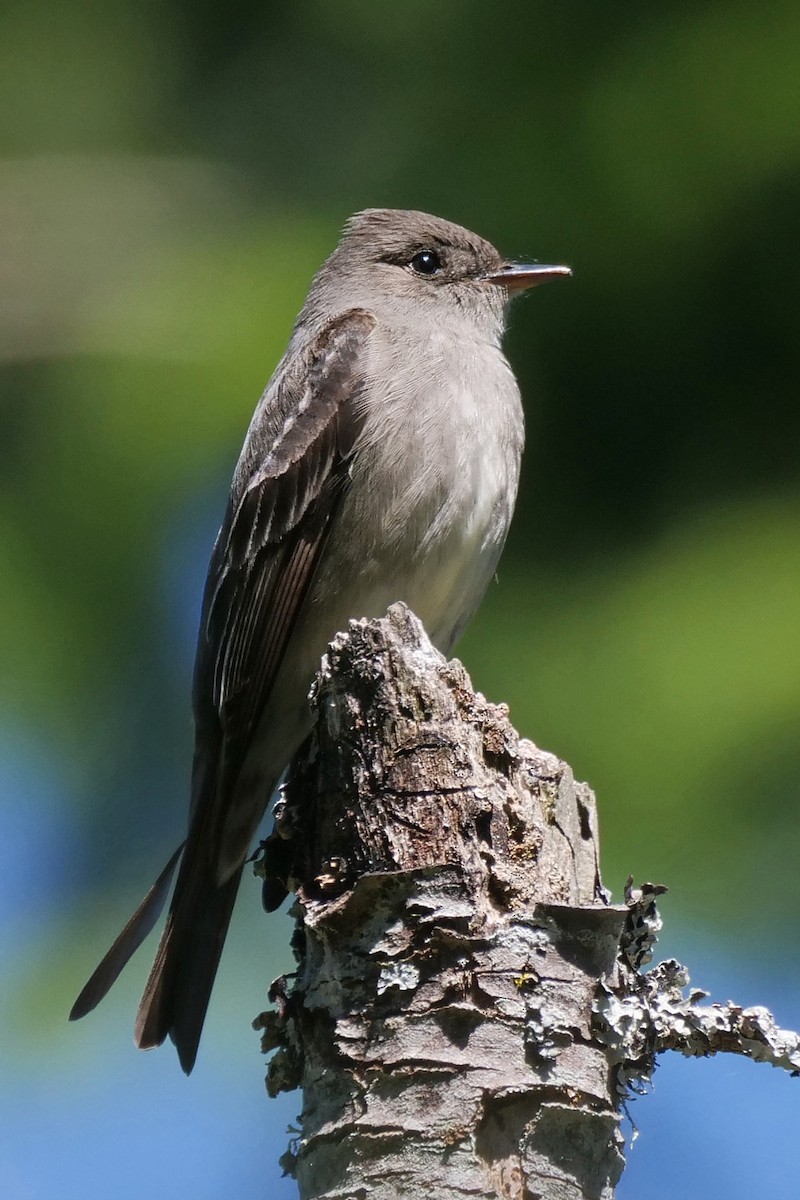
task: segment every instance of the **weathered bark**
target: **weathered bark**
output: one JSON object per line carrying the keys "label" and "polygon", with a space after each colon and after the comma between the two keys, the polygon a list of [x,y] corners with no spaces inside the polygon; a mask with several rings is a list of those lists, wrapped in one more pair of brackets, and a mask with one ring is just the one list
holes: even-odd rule
{"label": "weathered bark", "polygon": [[273,1061],[270,1086],[303,1085],[302,1135],[295,1167],[302,1197],[610,1197],[621,1167],[617,1105],[606,1049],[591,1038],[592,1006],[599,976],[612,975],[626,910],[608,906],[598,877],[594,798],[562,762],[517,737],[503,708],[476,696],[461,665],[434,652],[415,617],[397,605],[382,622],[354,622],[328,653],[316,694],[318,746],[294,779],[285,803],[299,813],[296,841],[303,849],[297,868],[305,943],[296,980],[278,1021],[283,1048]]}
{"label": "weathered bark", "polygon": [[[265,1050],[277,1048],[268,1077],[269,1091],[303,1087],[302,1138],[284,1165],[296,1174],[302,1200],[395,1200],[399,1197],[474,1200],[610,1200],[623,1167],[620,1107],[632,1088],[652,1073],[655,1054],[667,1047],[694,1054],[728,1048],[760,1056],[796,1070],[800,1057],[796,1036],[769,1027],[762,1010],[726,1010],[726,1020],[697,1005],[701,992],[683,998],[684,969],[672,963],[641,976],[658,928],[654,888],[628,889],[625,906],[611,906],[600,881],[594,797],[563,762],[517,736],[503,708],[474,693],[463,666],[434,652],[417,619],[399,604],[382,621],[356,622],[331,645],[315,688],[317,726],[313,743],[296,766],[277,821],[282,834],[292,834],[290,881],[298,893],[297,971],[289,991],[285,978],[272,987],[277,1009],[258,1018]],[[273,835],[259,869],[268,878],[281,871],[287,843]]]}

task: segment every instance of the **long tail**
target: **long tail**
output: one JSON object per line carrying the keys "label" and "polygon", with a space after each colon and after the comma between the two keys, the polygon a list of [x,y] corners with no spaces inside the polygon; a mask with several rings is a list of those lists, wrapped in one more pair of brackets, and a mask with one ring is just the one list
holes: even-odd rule
{"label": "long tail", "polygon": [[243,870],[243,863],[227,881],[220,885],[202,839],[190,837],[179,874],[167,921],[138,1011],[135,1026],[135,1040],[138,1047],[144,1049],[160,1045],[169,1034],[176,1047],[182,1068],[188,1075],[194,1066],[205,1016]]}

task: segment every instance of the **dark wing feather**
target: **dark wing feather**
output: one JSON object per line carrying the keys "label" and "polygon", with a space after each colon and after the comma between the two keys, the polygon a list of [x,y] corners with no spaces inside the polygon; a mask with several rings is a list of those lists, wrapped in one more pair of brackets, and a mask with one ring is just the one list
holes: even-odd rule
{"label": "dark wing feather", "polygon": [[68,1019],[78,1020],[94,1009],[105,996],[126,964],[153,928],[165,904],[173,874],[179,857],[184,847],[183,842],[174,853],[151,888],[143,899],[89,979],[71,1009]]}
{"label": "dark wing feather", "polygon": [[221,736],[225,784],[233,784],[279,668],[346,482],[346,461],[360,426],[358,397],[363,385],[360,360],[374,320],[368,313],[356,309],[331,322],[314,341],[296,372],[288,368],[279,387],[295,391],[280,438],[271,445],[240,496],[232,501],[217,543],[209,577],[195,680],[195,704],[200,725],[211,709]]}
{"label": "dark wing feather", "polygon": [[261,448],[245,487],[235,491],[214,552],[207,585],[195,677],[195,707],[199,747],[189,835],[166,926],[137,1016],[136,1041],[142,1048],[159,1044],[170,1034],[186,1072],[192,1068],[242,869],[241,863],[220,883],[216,861],[235,783],[276,676],[347,480],[347,460],[358,432],[365,343],[375,321],[369,314],[356,309],[334,320],[314,340],[299,364],[287,364],[277,388],[300,389],[293,395],[274,398],[287,416],[273,444]]}

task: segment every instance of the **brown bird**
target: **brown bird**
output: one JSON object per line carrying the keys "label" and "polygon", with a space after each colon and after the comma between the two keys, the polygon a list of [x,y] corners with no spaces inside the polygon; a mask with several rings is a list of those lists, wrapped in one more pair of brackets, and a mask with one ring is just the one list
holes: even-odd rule
{"label": "brown bird", "polygon": [[73,1020],[94,1009],[160,916],[178,858],[183,855],[165,927],[136,1018],[135,1044],[148,1049],[172,1037],[184,1071],[191,1071],[242,871],[265,808],[289,760],[311,728],[307,694],[326,644],[353,618],[381,616],[392,602],[403,600],[421,617],[434,644],[447,654],[474,612],[495,569],[514,509],[523,441],[523,417],[517,384],[500,347],[511,293],[569,273],[567,267],[511,264],[483,239],[456,225],[420,212],[375,209],[355,215],[312,285],[283,358],[255,410],[232,481],[227,511],[212,554],[204,596],[194,676],[193,705],[196,732],[188,834],[81,992],[70,1015]]}

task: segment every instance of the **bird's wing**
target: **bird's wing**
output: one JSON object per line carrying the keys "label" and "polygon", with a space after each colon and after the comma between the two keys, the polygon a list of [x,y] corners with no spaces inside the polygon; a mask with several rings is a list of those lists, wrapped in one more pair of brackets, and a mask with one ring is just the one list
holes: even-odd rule
{"label": "bird's wing", "polygon": [[214,549],[206,587],[194,682],[197,742],[189,832],[185,845],[174,854],[79,996],[70,1016],[81,1017],[100,1001],[153,925],[163,905],[177,858],[185,850],[167,922],[136,1020],[136,1042],[143,1047],[157,1045],[171,1033],[185,1070],[191,1071],[248,844],[246,819],[238,858],[222,880],[218,869],[219,851],[233,787],[271,689],[348,479],[348,461],[360,429],[367,343],[376,320],[368,313],[354,308],[331,321],[278,373],[265,402],[274,407],[276,433],[269,444],[251,444],[253,465],[247,483],[235,491]]}
{"label": "bird's wing", "polygon": [[199,738],[205,736],[209,716],[216,727],[217,760],[208,783],[193,798],[192,822],[204,826],[211,845],[218,841],[227,803],[279,669],[294,626],[348,480],[347,461],[359,430],[363,405],[358,402],[365,386],[364,351],[375,322],[371,314],[356,308],[328,323],[296,361],[289,361],[276,382],[273,402],[286,416],[272,444],[261,447],[245,489],[231,503],[215,547],[208,578],[195,675],[195,703]]}

